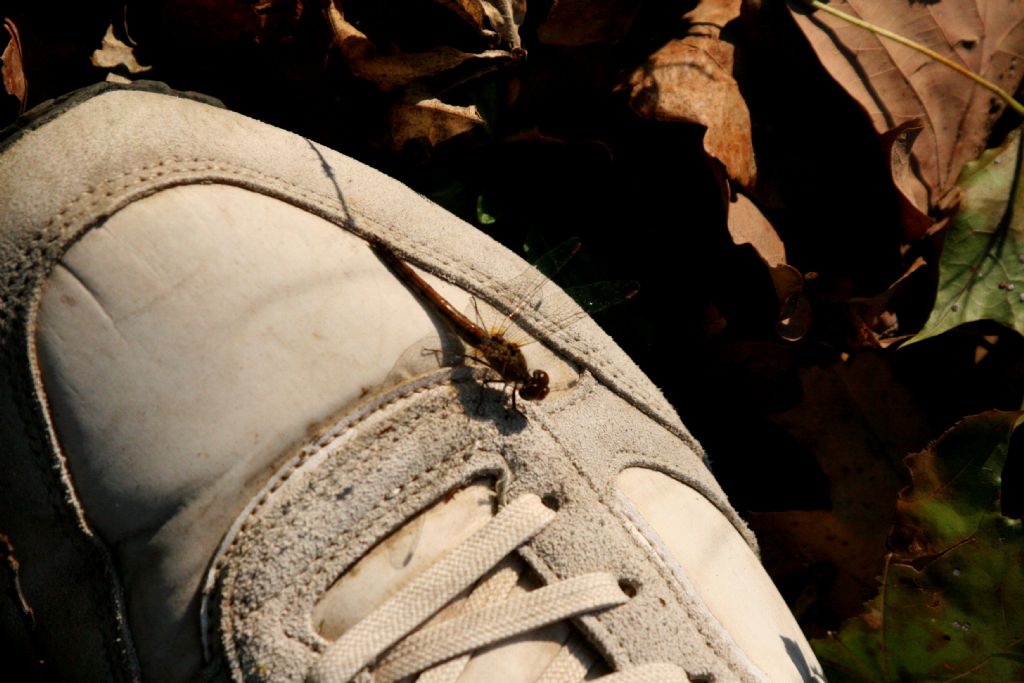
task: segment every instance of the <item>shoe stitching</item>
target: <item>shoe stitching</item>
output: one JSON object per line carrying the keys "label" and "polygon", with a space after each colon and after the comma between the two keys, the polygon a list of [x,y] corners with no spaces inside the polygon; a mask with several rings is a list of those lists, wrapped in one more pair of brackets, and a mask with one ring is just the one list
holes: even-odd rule
{"label": "shoe stitching", "polygon": [[[461,458],[465,463],[465,453],[472,453],[477,460],[484,459],[488,456],[501,457],[497,454],[476,450],[468,447],[453,452],[418,475],[415,482],[418,486],[403,485],[389,492],[362,517],[359,532],[339,535],[332,549],[348,545],[363,549],[339,569],[342,574],[386,536],[391,527],[378,528],[373,526],[387,516],[388,508],[397,503],[407,503],[423,492],[433,490],[445,474],[460,473],[446,489],[468,483],[485,475],[499,475],[505,474],[488,468],[482,463],[459,473],[459,468],[450,466]],[[315,650],[321,649],[326,642],[321,638],[313,641],[290,634],[285,634]],[[333,564],[342,564],[339,559],[343,554],[340,550],[333,553],[317,557]],[[405,519],[411,519],[437,498],[431,497],[417,506],[418,511]],[[295,575],[302,578],[316,576],[319,572],[307,569]],[[327,585],[319,585],[319,593],[325,591],[337,580],[337,576],[329,579]],[[288,590],[289,585],[281,589]]]}
{"label": "shoe stitching", "polygon": [[[753,664],[739,645],[708,608],[696,588],[690,584],[684,573],[681,580],[671,568],[673,560],[666,555],[667,550],[662,543],[654,543],[640,528],[647,523],[633,518],[630,514],[631,504],[620,497],[619,516],[630,522],[624,526],[636,545],[641,549],[654,556],[658,560],[654,564],[671,591],[676,594],[679,606],[683,608],[692,622],[699,621],[689,603],[694,606],[703,605],[718,627],[719,636],[727,647],[731,644],[736,651],[728,657],[720,656],[720,660],[734,673],[740,674],[745,673],[737,667],[745,663],[749,669],[762,673],[762,680],[768,681],[758,667]],[[718,652],[716,647],[706,633],[701,633],[704,642],[712,652]],[[681,586],[684,582],[692,587],[692,595]],[[734,657],[739,660],[735,666],[730,660]],[[682,599],[685,595],[689,600]]]}
{"label": "shoe stitching", "polygon": [[[337,202],[321,193],[307,190],[284,178],[240,165],[198,157],[177,157],[171,156],[154,163],[135,167],[82,191],[70,200],[39,230],[33,234],[30,244],[50,247],[66,235],[67,228],[71,227],[84,212],[101,204],[103,198],[109,199],[136,186],[142,186],[153,180],[188,173],[219,171],[238,174],[244,177],[281,184],[310,204],[322,210],[335,220],[338,216]],[[485,282],[489,288],[504,291],[505,285],[470,263],[461,263],[443,256],[434,256],[445,268],[464,269],[470,272],[472,278]],[[342,218],[340,225],[363,237],[371,234],[361,228],[358,221]],[[123,197],[99,216],[110,215],[138,198],[131,195]],[[539,331],[555,337],[559,329],[554,323],[540,316],[542,326]],[[636,393],[643,393],[615,369],[607,373]],[[294,196],[277,192],[274,187],[259,187],[284,202],[294,204]],[[401,239],[415,245],[418,249],[433,252],[429,244],[404,235]],[[586,354],[591,354],[596,348],[584,342],[566,340],[570,346],[576,346]],[[360,219],[376,223],[372,218],[361,214]],[[379,225],[389,232],[395,231],[390,225]],[[154,186],[151,190],[156,191],[164,187]],[[225,182],[229,183],[236,178],[226,178]],[[69,220],[63,218],[74,211]],[[94,200],[80,206],[87,199]],[[190,184],[185,181],[172,184]]]}
{"label": "shoe stitching", "polygon": [[[8,378],[8,397],[23,429],[22,435],[30,456],[32,469],[37,473],[36,481],[42,488],[55,526],[65,531],[63,537],[80,555],[88,559],[82,564],[106,582],[101,594],[106,595],[113,603],[112,613],[93,600],[89,600],[89,607],[109,617],[105,621],[111,637],[102,637],[107,662],[119,662],[120,668],[105,667],[110,676],[120,681],[122,672],[128,671],[128,681],[138,677],[139,667],[133,656],[134,650],[125,620],[126,610],[120,580],[106,580],[106,577],[117,577],[117,571],[110,551],[92,528],[79,505],[64,455],[49,417],[49,407],[45,393],[37,383],[38,369],[27,322],[34,305],[24,300],[39,278],[39,265],[31,259],[13,259],[4,278],[9,297],[0,303],[0,349],[5,361],[4,375]],[[32,255],[31,241],[25,255]],[[26,261],[34,265],[25,268]]]}
{"label": "shoe stitching", "polygon": [[[581,574],[520,595],[505,602],[463,612],[441,621],[430,621],[428,616],[463,588],[478,582],[482,570],[484,576],[516,547],[523,547],[554,519],[555,511],[546,508],[535,494],[525,494],[507,506],[483,528],[451,550],[432,567],[370,613],[337,640],[332,642],[306,672],[315,681],[369,680],[378,672],[387,680],[393,680],[449,662],[448,655],[457,656],[506,639],[510,634],[531,632],[549,619],[560,620],[614,608],[628,601],[613,575],[604,572]],[[667,662],[632,667],[594,680],[622,681],[688,680],[682,668]],[[427,648],[426,654],[418,649],[421,645]]]}
{"label": "shoe stitching", "polygon": [[[341,549],[348,544],[356,544],[362,546],[381,535],[384,531],[371,527],[384,517],[397,498],[406,499],[425,489],[436,480],[437,476],[465,454],[472,447],[464,447],[450,453],[408,481],[390,491],[369,510],[361,519],[362,523],[358,531],[341,536],[338,543],[332,544],[327,554],[321,555],[316,559],[335,564],[344,553]],[[355,461],[356,467],[352,469],[350,476],[357,478],[364,472],[374,469],[373,459],[360,459]],[[303,578],[318,574],[312,562],[308,569],[295,576]],[[221,590],[226,594],[234,592],[226,585]],[[407,399],[420,392],[412,392],[400,398]],[[229,558],[227,553],[221,563],[221,567]],[[379,412],[375,410],[367,412],[367,416]],[[477,466],[473,474],[482,471]],[[280,590],[288,590],[290,586],[283,586]],[[223,575],[225,583],[228,576]]]}
{"label": "shoe stitching", "polygon": [[[551,429],[544,420],[534,420],[533,424],[542,431],[557,445],[561,455],[576,473],[587,485],[596,500],[608,512],[614,512],[607,503],[591,477],[580,465],[573,453]],[[631,664],[635,663],[620,634],[595,615],[589,628],[594,629],[596,624],[603,630],[607,637],[615,642],[620,652],[624,653],[625,660]],[[546,568],[549,574],[562,581],[566,578],[559,572],[555,571],[548,561],[542,558],[531,546],[521,547],[518,551],[524,558],[532,556],[533,562]]]}
{"label": "shoe stitching", "polygon": [[[227,177],[219,178],[222,182],[261,192],[301,209],[315,209],[315,214],[362,237],[373,235],[360,226],[360,221],[371,223],[382,229],[386,236],[415,245],[419,250],[432,253],[443,267],[464,270],[474,279],[482,281],[492,288],[504,292],[505,286],[470,263],[461,263],[435,253],[430,246],[358,211],[359,220],[339,214],[337,200],[319,192],[309,191],[284,178],[236,164],[199,157],[181,157],[169,156],[157,162],[136,167],[88,188],[70,200],[41,228],[30,237],[28,252],[37,249],[45,256],[40,273],[25,277],[16,289],[23,295],[41,277],[46,275],[63,250],[53,253],[52,246],[61,241],[71,242],[77,235],[67,235],[67,229],[83,218],[86,211],[101,204],[99,198],[81,207],[86,198],[99,196],[110,198],[156,179],[163,179],[166,185],[154,184],[147,188],[149,194],[171,186],[192,184],[188,178],[175,178],[183,174],[203,172],[223,172]],[[691,445],[694,450],[698,449],[687,431],[654,408],[647,408],[664,401],[659,395],[650,394],[613,366],[597,361],[586,363],[627,392],[644,398],[637,407]],[[557,339],[568,349],[574,349],[578,355],[591,358],[598,348],[575,337],[569,338],[551,321],[540,315],[537,324],[528,321],[524,329]],[[92,218],[91,223],[112,214],[141,197],[128,194]],[[247,187],[241,179],[251,181],[256,187]],[[74,210],[70,219],[57,223]],[[285,187],[287,191],[276,188],[275,184]]]}
{"label": "shoe stitching", "polygon": [[[305,191],[284,179],[247,168],[221,162],[210,162],[197,157],[186,159],[172,157],[122,173],[119,178],[84,190],[71,200],[41,229],[36,231],[29,239],[27,255],[43,255],[41,273],[32,273],[13,281],[22,280],[14,289],[22,300],[26,291],[51,269],[58,256],[53,250],[53,246],[63,240],[69,241],[75,237],[67,234],[69,228],[88,210],[101,204],[100,196],[109,198],[155,179],[173,180],[174,176],[191,173],[216,171],[238,174],[266,182],[271,181],[283,184],[308,202],[333,214],[323,196]],[[126,195],[95,218],[110,215],[139,198]],[[606,373],[631,390],[641,393],[626,377],[616,370],[601,367]],[[275,197],[294,204],[296,197],[279,195],[273,188],[259,188]],[[595,347],[578,341],[569,343],[586,353],[593,351]],[[475,267],[458,264],[476,274],[480,279],[493,284],[493,279],[477,272]],[[457,264],[448,259],[441,259],[449,266]],[[224,182],[239,181],[234,176]],[[593,482],[587,478],[588,483],[593,490]],[[190,184],[183,181],[174,184]],[[154,191],[162,188],[150,187]]]}
{"label": "shoe stitching", "polygon": [[[357,535],[350,534],[339,536],[337,542],[330,547],[336,550],[334,554],[321,555],[316,559],[330,562],[337,562],[337,558],[342,554],[339,549],[350,543],[367,544],[366,537],[372,538],[381,536],[385,530],[370,529],[368,525],[378,522],[386,514],[385,501],[393,504],[394,498],[389,492],[384,499],[375,504],[372,509],[376,514],[367,515],[364,519],[368,524],[360,528]],[[253,614],[261,610],[237,610],[239,606],[234,599],[234,583],[250,574],[252,570],[247,570],[240,573],[221,573],[220,577],[221,589],[221,603],[225,602],[234,606],[235,610],[228,610],[230,614],[240,611],[242,615],[242,622],[250,620]],[[282,632],[283,634],[315,650],[322,646],[322,640],[310,641],[295,634]],[[359,460],[353,472],[354,477],[363,471],[372,468],[371,463]],[[292,590],[295,585],[301,585],[302,581],[294,581],[281,587],[272,594],[279,596],[284,591]],[[237,652],[239,643],[236,638],[242,635],[235,629],[235,637],[231,638],[233,652]],[[317,571],[305,571],[295,575],[296,579],[316,575]],[[459,455],[462,451],[451,454],[446,460],[451,461],[455,455]],[[310,570],[319,564],[310,562]],[[406,490],[407,494],[412,495],[415,491]],[[325,590],[328,586],[320,586],[320,590]],[[230,556],[225,556],[224,561],[230,560]],[[402,398],[410,398],[411,394]],[[207,624],[208,628],[213,624]],[[291,612],[296,610],[287,610]]]}
{"label": "shoe stitching", "polygon": [[711,488],[704,482],[693,477],[669,463],[658,460],[650,454],[626,449],[618,452],[622,464],[618,468],[617,474],[628,468],[635,467],[659,472],[683,484],[699,493],[725,517],[747,546],[756,556],[760,557],[760,552],[755,539],[752,545],[746,536],[749,532],[739,525],[742,521],[737,514],[731,511],[723,495]]}
{"label": "shoe stitching", "polygon": [[[109,550],[89,524],[77,502],[67,469],[66,459],[50,427],[45,396],[37,396],[31,364],[18,362],[21,352],[12,354],[9,348],[12,343],[23,352],[30,347],[24,342],[25,336],[13,330],[2,342],[6,376],[11,379],[9,396],[15,412],[22,424],[24,440],[30,455],[31,465],[45,493],[46,504],[53,515],[55,526],[64,531],[63,537],[80,556],[87,558],[83,565],[100,578],[118,575]],[[118,662],[119,668],[106,666],[107,673],[114,680],[138,680],[139,668],[133,656],[134,650],[124,617],[126,612],[120,580],[108,580],[99,592],[114,602],[112,613],[92,600],[88,600],[89,607],[111,619],[103,619],[110,635],[101,637],[105,653],[104,663]],[[46,462],[52,458],[58,463],[56,468]],[[126,670],[128,678],[122,675]]]}
{"label": "shoe stitching", "polygon": [[[363,518],[359,534],[345,536],[351,541],[364,546],[368,539],[372,540],[380,536],[380,531],[368,527],[386,515],[396,500],[404,501],[422,491],[437,480],[441,473],[448,470],[448,465],[454,461],[464,458],[465,454],[473,452],[473,446],[469,444],[448,453],[440,459],[390,491],[369,509]],[[326,560],[331,563],[337,562],[343,554],[338,548],[344,543],[336,543],[331,546],[328,553],[317,558]],[[353,471],[353,475],[358,476],[361,472],[375,469],[369,458],[359,462],[359,468]],[[298,575],[304,577],[317,574],[312,567]],[[415,430],[410,428],[410,439]]]}
{"label": "shoe stitching", "polygon": [[[55,234],[48,235],[43,231],[38,231],[31,239],[28,254],[34,253],[37,248],[39,253],[43,255],[52,256],[49,252],[54,243],[60,241],[62,237],[67,237],[65,230],[70,227],[73,221],[73,219],[61,225],[61,231]],[[221,163],[182,169],[174,169],[166,174],[160,170],[151,176],[140,173],[134,183],[139,185],[149,182],[153,178],[160,178],[172,175],[177,172],[189,172],[217,170],[221,170],[229,172],[236,172],[240,169]],[[65,216],[74,208],[73,204],[83,201],[83,198],[89,196],[95,196],[97,192],[97,188],[91,188],[81,193],[60,211],[47,225],[48,228],[54,226],[57,218],[61,218]],[[19,294],[24,294],[38,278],[27,274],[25,277],[17,278],[13,278],[13,281],[21,280],[19,287],[15,289]],[[242,169],[261,179],[271,179],[284,184],[294,186],[286,180],[246,169]],[[123,191],[131,188],[133,184],[125,184],[120,188],[108,186],[103,196],[109,198],[114,196],[115,192],[119,189]],[[172,159],[170,162],[163,160],[157,164],[145,167],[141,169],[154,168],[181,161],[187,162],[187,160],[182,160]],[[617,377],[628,386],[631,385],[621,375],[616,372],[609,373],[614,377]],[[275,492],[291,474],[290,473],[280,481],[277,486],[267,494]],[[320,203],[316,195],[311,195],[308,193],[300,191],[306,197],[313,197],[316,203]],[[91,206],[99,205],[99,201],[95,201],[83,207],[83,211]],[[135,198],[126,198],[118,208],[131,202]],[[578,344],[586,350],[592,349],[594,347],[584,344]],[[253,511],[262,507],[265,501],[261,501],[259,505]],[[481,277],[482,280],[491,281],[491,278]],[[44,270],[48,270],[47,266],[52,264],[44,264]],[[197,162],[202,161],[197,158],[190,161]],[[30,382],[29,387],[34,386],[34,382]],[[402,487],[409,486],[412,482],[409,482]],[[133,172],[129,172],[122,175],[127,176]],[[468,269],[476,271],[471,265]],[[111,209],[111,213],[119,209]],[[588,480],[593,489],[593,483]],[[466,267],[464,263],[459,265]],[[51,493],[54,493],[51,485]],[[604,504],[603,498],[599,497]],[[291,201],[290,197],[285,199]],[[301,461],[296,467],[302,464]],[[604,507],[608,508],[607,503]],[[449,262],[450,265],[455,262]],[[38,417],[36,414],[32,417]],[[49,485],[54,482],[48,482]]]}
{"label": "shoe stitching", "polygon": [[[441,377],[429,377],[430,381],[422,384],[403,385],[399,390],[382,396],[383,400],[374,402],[358,411],[352,421],[347,421],[344,427],[337,427],[328,432],[329,439],[318,438],[311,447],[306,447],[286,466],[286,470],[265,493],[247,516],[250,520],[255,517],[272,495],[278,491],[291,477],[311,460],[370,417],[384,409],[412,396],[429,391],[440,386],[450,385],[451,381],[450,373],[444,373]],[[248,528],[249,522],[245,521],[239,531],[244,531]]]}
{"label": "shoe stitching", "polygon": [[[586,482],[595,498],[611,517],[618,520],[627,537],[642,554],[647,555],[649,551],[636,539],[631,523],[627,524],[618,506],[609,504],[603,488],[599,489],[589,473],[581,466],[572,450],[567,448],[557,434],[543,421],[534,421],[535,425],[547,433],[558,445],[569,461],[582,481]],[[681,598],[675,579],[660,563],[654,563],[657,573],[670,591],[676,593],[677,602],[691,618],[694,616]],[[611,626],[601,622],[600,616],[594,616],[593,621],[601,624],[608,635],[614,640],[631,664],[635,664],[620,634]],[[701,638],[712,652],[717,651],[707,634],[700,633]],[[731,670],[738,671],[726,659],[725,664]],[[553,571],[551,573],[560,579],[565,578]],[[543,563],[550,570],[548,563]]]}
{"label": "shoe stitching", "polygon": [[579,380],[564,394],[546,400],[545,412],[550,415],[556,415],[562,413],[575,406],[580,405],[596,393],[597,387],[597,380],[589,370],[583,368],[579,374]]}
{"label": "shoe stitching", "polygon": [[[212,596],[218,578],[221,574],[227,561],[236,549],[237,541],[250,527],[259,513],[288,480],[308,462],[347,434],[379,410],[415,395],[429,391],[450,381],[450,373],[443,373],[436,377],[429,377],[424,381],[404,385],[359,408],[330,430],[305,447],[275,472],[266,486],[254,497],[254,501],[239,514],[225,535],[226,544],[223,540],[215,554],[211,566],[207,571],[202,592],[204,607],[201,612],[206,613],[205,604]],[[209,645],[209,623],[204,629],[204,644]]]}

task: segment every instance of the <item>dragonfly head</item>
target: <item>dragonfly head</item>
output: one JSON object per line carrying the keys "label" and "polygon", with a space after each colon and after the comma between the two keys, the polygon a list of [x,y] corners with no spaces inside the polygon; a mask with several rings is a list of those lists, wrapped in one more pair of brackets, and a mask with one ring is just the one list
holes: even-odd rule
{"label": "dragonfly head", "polygon": [[544,370],[534,370],[529,379],[520,386],[518,390],[519,396],[525,400],[538,401],[543,399],[548,395],[549,389],[549,376]]}

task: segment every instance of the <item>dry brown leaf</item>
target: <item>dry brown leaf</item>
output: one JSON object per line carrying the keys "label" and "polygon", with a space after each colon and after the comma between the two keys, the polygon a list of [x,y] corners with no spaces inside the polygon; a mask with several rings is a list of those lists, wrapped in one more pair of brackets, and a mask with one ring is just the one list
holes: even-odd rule
{"label": "dry brown leaf", "polygon": [[482,4],[479,0],[434,0],[437,4],[443,6],[480,32],[485,31],[485,16]]}
{"label": "dry brown leaf", "polygon": [[[879,134],[919,117],[926,127],[913,146],[912,155],[916,163],[906,192],[920,211],[927,214],[954,185],[962,167],[984,149],[992,125],[1005,106],[994,94],[927,56],[821,12],[807,14],[794,10],[794,16],[827,70],[866,110]],[[834,0],[833,7],[914,40],[1013,93],[1024,75],[1024,2],[981,2],[977,0],[945,0],[941,2],[879,2],[875,0]]]}
{"label": "dry brown leaf", "polygon": [[336,3],[332,2],[327,9],[328,18],[337,44],[353,75],[371,82],[384,91],[390,91],[407,85],[419,79],[438,75],[473,59],[509,59],[514,56],[508,50],[488,50],[478,53],[466,53],[448,46],[441,46],[424,52],[400,53],[389,55],[380,55],[372,41],[348,21]]}
{"label": "dry brown leaf", "polygon": [[28,89],[27,80],[24,73],[23,58],[20,36],[17,27],[11,19],[4,17],[4,27],[9,36],[9,41],[0,58],[3,63],[0,67],[0,74],[5,89],[7,93],[17,98],[20,102],[19,113],[24,112]]}
{"label": "dry brown leaf", "polygon": [[892,310],[892,302],[909,288],[915,284],[914,280],[925,275],[924,269],[927,264],[923,258],[917,257],[902,276],[881,293],[869,298],[852,298],[849,302],[850,307],[876,341],[879,347],[884,348],[907,339],[910,335],[899,335],[899,321],[897,316]]}
{"label": "dry brown leaf", "polygon": [[481,0],[482,8],[495,32],[499,35],[504,44],[512,50],[521,50],[521,41],[519,33],[519,27],[525,18],[526,8],[526,0]]}
{"label": "dry brown leaf", "polygon": [[716,27],[720,30],[729,22],[739,16],[743,0],[702,0],[682,18],[692,24]]}
{"label": "dry brown leaf", "polygon": [[470,130],[484,123],[476,107],[471,105],[464,107],[447,104],[435,99],[426,99],[415,103],[394,105],[391,110],[391,124],[392,146],[396,149],[400,149],[411,140],[424,140],[431,146]]}
{"label": "dry brown leaf", "polygon": [[778,582],[791,583],[794,577],[806,576],[824,565],[831,569],[827,573],[832,580],[829,585],[819,587],[821,593],[811,598],[826,605],[828,612],[845,616],[856,614],[875,586],[874,577],[881,573],[881,558],[885,551],[885,535],[867,536],[855,525],[851,525],[827,511],[790,510],[777,512],[754,512],[749,515],[749,522],[754,529],[762,548],[762,559],[771,576]]}
{"label": "dry brown leaf", "polygon": [[779,264],[769,269],[769,271],[779,304],[779,314],[776,331],[780,338],[790,341],[797,341],[803,338],[810,330],[814,321],[812,304],[804,289],[806,279],[797,269],[785,264]]}
{"label": "dry brown leaf", "polygon": [[921,187],[915,180],[911,152],[914,142],[925,127],[920,119],[915,118],[905,122],[899,126],[882,134],[881,140],[883,150],[889,157],[892,178],[896,187],[900,203],[901,217],[905,240],[909,242],[915,241],[925,236],[933,223],[932,219],[917,206],[927,206],[927,198],[919,195],[916,202],[913,197],[915,190]]}
{"label": "dry brown leaf", "polygon": [[94,66],[105,69],[114,69],[118,67],[124,67],[129,73],[134,74],[149,71],[153,67],[140,65],[136,59],[132,48],[117,38],[114,33],[113,25],[109,25],[101,43],[101,48],[94,51],[91,57],[91,62]]}
{"label": "dry brown leaf", "polygon": [[718,27],[739,13],[740,0],[717,0],[702,3],[684,18],[693,23],[696,33],[669,42],[651,56],[645,64],[633,72],[628,82],[631,87],[630,107],[641,116],[666,121],[676,121],[700,124],[707,128],[704,140],[705,151],[724,165],[728,176],[747,189],[753,185],[756,173],[749,111],[736,83],[731,75],[734,47],[718,38]]}
{"label": "dry brown leaf", "polygon": [[521,50],[521,42],[519,29],[525,17],[526,7],[526,0],[432,0],[437,4],[449,10],[481,35],[490,39],[492,44],[498,44],[510,50]]}
{"label": "dry brown leaf", "polygon": [[830,510],[760,513],[752,516],[751,523],[762,540],[767,565],[773,576],[784,581],[786,574],[827,562],[837,571],[832,590],[823,598],[840,616],[859,612],[862,602],[876,590],[875,577],[880,572],[897,496],[903,484],[900,465],[902,457],[923,447],[931,436],[926,413],[909,389],[899,383],[888,359],[879,352],[861,352],[849,362],[801,369],[802,401],[796,408],[772,416],[772,420],[815,456],[830,487]]}
{"label": "dry brown leaf", "polygon": [[629,30],[641,4],[640,0],[554,0],[551,10],[537,29],[537,39],[541,44],[568,46],[579,46],[593,44],[612,44],[623,38]]}
{"label": "dry brown leaf", "polygon": [[728,207],[728,229],[735,244],[751,244],[765,262],[771,267],[786,263],[785,246],[772,225],[753,202],[742,193],[737,193],[735,199]]}

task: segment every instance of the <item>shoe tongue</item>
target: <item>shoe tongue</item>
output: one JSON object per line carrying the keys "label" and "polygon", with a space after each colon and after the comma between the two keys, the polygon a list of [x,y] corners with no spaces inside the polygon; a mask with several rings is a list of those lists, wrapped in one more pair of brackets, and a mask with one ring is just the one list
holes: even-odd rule
{"label": "shoe tongue", "polygon": [[[312,611],[312,620],[321,636],[332,641],[370,614],[440,558],[490,521],[495,513],[495,491],[490,482],[477,482],[455,492],[413,518],[374,547],[329,588]],[[495,680],[525,683],[538,680],[557,658],[572,657],[575,661],[574,668],[586,673],[598,657],[570,622],[561,621],[474,653],[463,661],[448,664],[462,669],[456,677],[442,679],[464,683],[488,683]],[[517,556],[510,556],[469,591],[438,612],[428,623],[446,620],[466,610],[478,609],[539,587],[526,566]],[[511,581],[495,590],[491,578],[499,571],[513,572]]]}

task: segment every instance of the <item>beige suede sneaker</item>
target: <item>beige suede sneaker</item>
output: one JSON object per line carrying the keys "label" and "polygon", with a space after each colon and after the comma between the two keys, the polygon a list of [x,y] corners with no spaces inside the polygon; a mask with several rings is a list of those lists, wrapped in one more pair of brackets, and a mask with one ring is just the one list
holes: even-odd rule
{"label": "beige suede sneaker", "polygon": [[0,621],[7,642],[33,644],[47,674],[65,681],[313,681],[528,682],[823,681],[815,656],[758,561],[755,542],[702,461],[701,451],[657,389],[590,319],[565,327],[544,312],[573,306],[556,287],[545,288],[545,306],[523,310],[515,322],[534,342],[523,347],[527,366],[547,373],[547,396],[521,394],[515,406],[492,370],[470,360],[442,316],[395,269],[405,263],[458,311],[471,310],[470,297],[501,313],[515,309],[517,295],[507,286],[527,265],[502,247],[400,184],[368,167],[301,138],[153,83],[131,87],[99,85],[33,112],[0,147],[3,383],[0,530],[20,568]]}

